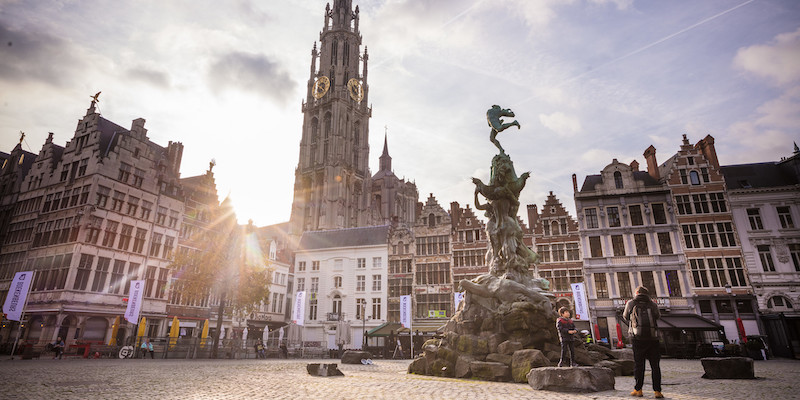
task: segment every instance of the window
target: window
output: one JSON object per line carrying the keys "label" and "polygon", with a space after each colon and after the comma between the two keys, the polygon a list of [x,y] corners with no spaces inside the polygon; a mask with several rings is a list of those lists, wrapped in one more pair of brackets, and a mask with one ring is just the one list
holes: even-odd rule
{"label": "window", "polygon": [[543,233],[544,236],[549,236],[551,235],[550,228],[550,224],[546,221],[542,221]]}
{"label": "window", "polygon": [[565,251],[564,244],[553,244],[552,247],[552,251],[553,261],[556,262],[565,261]]}
{"label": "window", "polygon": [[670,233],[668,232],[659,232],[657,234],[660,251],[660,254],[673,254],[671,242]]}
{"label": "window", "polygon": [[81,254],[81,257],[79,262],[75,281],[73,287],[74,290],[86,290],[87,285],[94,259],[94,256],[85,254]]}
{"label": "window", "polygon": [[159,255],[162,243],[163,235],[158,233],[153,233],[149,252],[149,256],[153,257],[157,257]]}
{"label": "window", "polygon": [[416,243],[417,251],[417,255],[426,255],[445,254],[449,253],[449,235],[442,235],[440,236],[418,237]]}
{"label": "window", "polygon": [[791,258],[796,271],[800,272],[800,244],[794,243],[788,245],[788,246],[790,253]]}
{"label": "window", "polygon": [[130,245],[133,233],[133,226],[131,225],[123,224],[118,245],[118,249],[127,251]]}
{"label": "window", "polygon": [[142,204],[141,215],[141,219],[148,220],[149,220],[151,213],[153,205],[153,203],[148,201],[143,201]]}
{"label": "window", "polygon": [[542,262],[546,263],[551,261],[550,252],[550,247],[547,245],[538,245],[538,253],[540,257],[540,262]]}
{"label": "window", "polygon": [[790,209],[788,206],[776,207],[781,227],[785,229],[788,228],[793,228],[795,227],[791,216]]}
{"label": "window", "polygon": [[627,272],[620,272],[616,273],[619,286],[619,294],[620,298],[632,298],[632,291],[630,278],[630,274]]}
{"label": "window", "polygon": [[605,273],[594,273],[594,278],[597,297],[598,299],[602,298],[604,299],[609,297],[607,282],[606,275]]}
{"label": "window", "polygon": [[80,161],[80,165],[78,171],[78,176],[80,177],[85,175],[88,165],[88,158]]}
{"label": "window", "polygon": [[133,280],[137,280],[139,268],[140,264],[131,262],[128,267],[128,271],[127,275],[125,279],[125,286],[123,292],[124,294],[128,294],[130,290],[130,282]]}
{"label": "window", "polygon": [[155,282],[157,268],[154,266],[148,266],[146,271],[145,278],[145,289],[144,294],[143,292],[144,297],[152,297],[153,293],[153,290],[156,285],[156,280]]}
{"label": "window", "polygon": [[709,287],[706,264],[704,259],[690,259],[689,262],[693,280],[694,287]]}
{"label": "window", "polygon": [[313,293],[318,293],[319,291],[319,278],[317,277],[312,277],[311,280],[310,291]]}
{"label": "window", "polygon": [[763,230],[763,226],[760,214],[760,210],[757,208],[751,208],[747,209],[747,213],[750,225],[750,230]]}
{"label": "window", "polygon": [[357,261],[357,268],[361,269],[365,268],[366,263],[366,259],[364,258],[358,258]]}
{"label": "window", "polygon": [[708,170],[706,167],[701,167],[700,169],[703,182],[706,183],[710,182],[710,180]]}
{"label": "window", "polygon": [[136,233],[134,241],[134,245],[132,251],[138,253],[142,253],[147,233],[147,230],[140,228],[136,228]]}
{"label": "window", "polygon": [[127,211],[126,213],[131,216],[135,217],[137,210],[138,212],[138,207],[139,201],[140,199],[129,195],[128,200],[128,204]]}
{"label": "window", "polygon": [[793,309],[793,305],[789,299],[783,296],[774,296],[767,301],[768,308],[772,308],[774,309],[778,308]]}
{"label": "window", "polygon": [[159,206],[157,210],[157,214],[155,223],[161,225],[165,225],[166,223],[167,209],[168,208]]}
{"label": "window", "polygon": [[166,293],[168,273],[170,271],[166,268],[160,268],[158,271],[157,291],[156,296],[158,298],[164,298]]}
{"label": "window", "polygon": [[94,278],[91,289],[91,291],[96,292],[101,292],[105,289],[105,285],[111,260],[106,257],[99,257]]}
{"label": "window", "polygon": [[701,240],[702,238],[703,247],[718,247],[718,245],[715,233],[714,224],[712,223],[701,223],[698,224]]}
{"label": "window", "polygon": [[729,275],[731,279],[731,286],[747,286],[745,278],[744,269],[740,258],[736,257],[737,258],[727,258],[725,259],[728,269]]}
{"label": "window", "polygon": [[134,172],[134,177],[133,186],[141,188],[144,178],[145,171],[141,169],[137,168],[136,168]]}
{"label": "window", "polygon": [[416,265],[416,283],[421,285],[450,284],[450,263],[423,263]]}
{"label": "window", "polygon": [[299,261],[298,264],[298,271],[305,271],[306,269],[306,262],[304,261]]}
{"label": "window", "polygon": [[623,187],[623,181],[621,173],[619,171],[615,171],[613,175],[616,189],[622,189]]}
{"label": "window", "polygon": [[694,211],[699,214],[704,213],[709,213],[709,206],[708,206],[706,194],[696,194],[692,196],[694,207]]}
{"label": "window", "polygon": [[119,173],[118,176],[118,180],[126,184],[130,176],[132,170],[132,166],[126,163],[122,162],[120,165]]}
{"label": "window", "polygon": [[776,271],[769,245],[757,245],[757,252],[758,252],[762,267],[765,272],[774,272]]}
{"label": "window", "polygon": [[373,268],[381,268],[382,266],[382,258],[380,257],[373,257],[372,262],[373,260]]}
{"label": "window", "polygon": [[115,190],[113,196],[111,209],[113,210],[121,213],[122,211],[123,206],[125,202],[125,193],[121,192]]}
{"label": "window", "polygon": [[590,251],[591,257],[602,257],[603,255],[601,243],[601,238],[598,236],[589,237],[589,239]]}
{"label": "window", "polygon": [[82,187],[81,195],[79,200],[79,204],[83,205],[87,203],[88,203],[89,194],[90,194],[91,185],[86,185]]}
{"label": "window", "polygon": [[339,319],[342,307],[342,300],[340,295],[335,295],[332,302],[332,312],[338,320]]}
{"label": "window", "polygon": [[711,206],[711,210],[716,213],[717,212],[726,212],[727,208],[724,197],[724,193],[710,193],[708,194]]}
{"label": "window", "polygon": [[[95,205],[100,208],[105,208],[110,194],[110,188],[102,186],[99,186],[98,189]],[[47,202],[45,202],[45,208],[47,208]],[[43,209],[43,213],[47,211]],[[49,199],[49,194],[48,197]]]}
{"label": "window", "polygon": [[736,241],[733,229],[732,223],[727,222],[725,223],[717,223],[716,226],[721,246],[726,247],[736,246]]}
{"label": "window", "polygon": [[608,207],[607,209],[608,225],[610,227],[618,227],[621,225],[620,222],[619,212],[618,207]]}
{"label": "window", "polygon": [[663,203],[656,203],[651,205],[652,209],[654,222],[656,224],[666,224],[667,222],[666,214],[665,209]]}
{"label": "window", "polygon": [[694,159],[695,158],[690,156],[688,157],[687,158],[688,165],[693,165],[695,164]]}
{"label": "window", "polygon": [[340,276],[335,276],[333,280],[333,284],[334,288],[341,288],[342,286],[342,277]]}
{"label": "window", "polygon": [[312,261],[312,271],[319,271],[320,269],[320,261]]}
{"label": "window", "polygon": [[357,320],[360,320],[365,313],[366,315],[366,300],[363,298],[357,298],[356,301],[356,311],[355,315]]}
{"label": "window", "polygon": [[570,261],[574,261],[579,260],[580,257],[579,252],[579,248],[578,243],[567,243],[566,246],[566,250],[567,260]]}
{"label": "window", "polygon": [[162,258],[166,259],[170,259],[171,258],[174,246],[174,242],[175,238],[174,237],[166,236],[163,251]]}
{"label": "window", "polygon": [[365,275],[360,275],[356,276],[356,291],[362,292],[365,291]]}
{"label": "window", "polygon": [[380,291],[381,289],[381,275],[372,275],[372,291]]}
{"label": "window", "polygon": [[643,225],[643,218],[641,209],[641,205],[633,205],[629,207],[630,222],[632,226],[639,226]]}
{"label": "window", "polygon": [[595,208],[587,208],[589,209],[585,209],[586,225],[588,229],[598,228],[598,224],[597,211]]}
{"label": "window", "polygon": [[637,255],[650,255],[647,241],[646,234],[634,234],[634,239]]}
{"label": "window", "polygon": [[682,225],[683,236],[686,247],[690,249],[695,248],[699,248],[700,246],[699,237],[697,233],[697,229],[696,225]]}
{"label": "window", "polygon": [[675,198],[679,216],[680,215],[688,215],[692,214],[690,199],[688,195],[676,195]]}
{"label": "window", "polygon": [[690,180],[692,185],[700,185],[700,180],[698,172],[693,170],[694,171],[690,171]]}
{"label": "window", "polygon": [[[559,225],[557,221],[556,222],[555,220],[550,222],[552,228],[551,229],[552,235],[558,235],[561,233],[559,229]],[[567,232],[562,232],[565,233]]]}
{"label": "window", "polygon": [[300,277],[302,278],[297,278],[297,290],[298,292],[303,291],[305,291],[305,278],[304,278]]}
{"label": "window", "polygon": [[374,319],[380,319],[381,317],[381,299],[379,298],[373,298],[372,301],[372,314],[371,318]]}
{"label": "window", "polygon": [[679,169],[679,172],[682,185],[683,184],[687,184],[688,182],[687,172],[686,169]]}
{"label": "window", "polygon": [[611,238],[613,253],[614,256],[625,256],[624,239],[622,235],[612,235]]}
{"label": "window", "polygon": [[102,246],[107,247],[112,247],[114,244],[116,238],[116,234],[119,223],[114,221],[106,221],[106,227],[105,234],[102,242]]}
{"label": "window", "polygon": [[727,280],[725,274],[725,269],[723,260],[720,258],[709,258],[707,260],[712,286],[717,287],[723,287],[727,284]]}
{"label": "window", "polygon": [[666,270],[665,273],[666,280],[668,293],[669,297],[682,297],[678,272],[677,270]]}
{"label": "window", "polygon": [[650,294],[651,298],[657,297],[655,284],[654,280],[653,271],[641,271],[642,286],[646,287]]}
{"label": "window", "polygon": [[318,310],[318,302],[316,298],[315,298],[309,301],[309,315],[308,320],[312,321],[317,320]]}

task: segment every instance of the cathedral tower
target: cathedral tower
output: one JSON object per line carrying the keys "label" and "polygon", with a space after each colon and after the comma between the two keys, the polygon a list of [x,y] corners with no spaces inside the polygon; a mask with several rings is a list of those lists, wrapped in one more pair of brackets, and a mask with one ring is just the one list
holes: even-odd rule
{"label": "cathedral tower", "polygon": [[298,165],[295,174],[294,197],[291,214],[290,233],[298,236],[304,231],[364,226],[369,224],[369,195],[364,189],[370,178],[368,163],[369,149],[369,120],[372,108],[368,106],[369,87],[367,81],[367,66],[368,58],[366,46],[362,54],[360,48],[362,39],[359,30],[359,8],[352,10],[352,0],[335,0],[331,9],[330,2],[325,9],[323,29],[320,34],[318,50],[316,42],[312,50],[310,74],[307,86],[307,96],[302,106],[304,117]]}

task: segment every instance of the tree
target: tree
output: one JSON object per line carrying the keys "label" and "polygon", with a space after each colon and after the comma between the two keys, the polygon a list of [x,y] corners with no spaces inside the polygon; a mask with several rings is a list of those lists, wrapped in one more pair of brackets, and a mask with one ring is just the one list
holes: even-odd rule
{"label": "tree", "polygon": [[224,315],[247,315],[268,302],[272,271],[268,258],[264,256],[251,229],[238,225],[229,198],[226,198],[215,212],[212,221],[206,229],[201,230],[190,239],[193,248],[185,247],[177,252],[171,265],[176,282],[172,289],[184,302],[201,304],[210,298],[218,299],[217,325],[212,352],[212,357],[216,358],[222,324]]}

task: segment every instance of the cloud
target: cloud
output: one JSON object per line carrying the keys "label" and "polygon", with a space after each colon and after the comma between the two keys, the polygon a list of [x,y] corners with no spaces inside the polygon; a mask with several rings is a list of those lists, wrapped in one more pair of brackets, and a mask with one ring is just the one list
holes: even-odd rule
{"label": "cloud", "polygon": [[71,83],[77,71],[84,68],[84,64],[76,54],[78,50],[69,42],[49,34],[32,30],[14,30],[8,27],[5,22],[0,20],[0,79],[13,82],[26,81],[38,81],[57,86],[65,86]]}
{"label": "cloud", "polygon": [[540,114],[539,119],[542,125],[562,136],[570,137],[582,131],[582,127],[578,118],[574,116],[569,116],[559,112],[555,112],[549,115],[545,114]]}
{"label": "cloud", "polygon": [[790,83],[800,79],[800,28],[792,32],[779,34],[768,44],[751,46],[739,49],[734,59],[734,66],[761,77],[766,78],[780,85]]}
{"label": "cloud", "polygon": [[220,91],[233,88],[246,91],[252,91],[277,101],[284,105],[294,93],[294,89],[297,84],[279,64],[266,56],[262,55],[239,52],[232,52],[221,56],[212,62],[208,73],[209,83],[213,90]]}
{"label": "cloud", "polygon": [[165,72],[147,67],[135,67],[127,70],[126,74],[129,78],[147,83],[160,88],[166,88],[170,86],[170,80],[169,75]]}

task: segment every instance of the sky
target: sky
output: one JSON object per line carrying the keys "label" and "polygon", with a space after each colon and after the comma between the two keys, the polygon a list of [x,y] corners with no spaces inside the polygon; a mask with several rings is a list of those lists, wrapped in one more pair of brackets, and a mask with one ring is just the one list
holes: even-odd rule
{"label": "sky", "polygon": [[[513,110],[522,128],[506,130],[497,136],[519,172],[532,171],[520,202],[541,205],[551,190],[574,216],[572,173],[577,174],[579,186],[587,174],[597,174],[615,158],[626,164],[635,159],[646,169],[642,153],[653,144],[660,164],[677,151],[684,133],[693,144],[709,134],[715,137],[719,160],[722,165],[774,161],[792,154],[792,141],[800,141],[800,2],[789,0],[683,0],[661,1],[611,0],[436,0],[353,0],[360,9],[360,30],[369,52],[369,100],[373,110],[370,126],[370,167],[375,174],[386,133],[396,175],[416,182],[422,202],[432,193],[446,210],[453,200],[464,206],[472,201],[472,177],[488,180],[490,162],[497,149],[489,142],[485,112],[494,103]],[[254,1],[239,0],[33,1],[0,0],[0,151],[10,152],[25,131],[24,149],[38,153],[49,131],[60,146],[70,140],[94,93],[101,91],[99,110],[105,118],[129,129],[134,118],[145,118],[150,139],[164,147],[170,140],[184,143],[182,177],[203,174],[212,158],[220,198],[230,195],[240,222],[251,219],[260,226],[289,221],[302,126],[301,104],[309,77],[312,45],[319,40],[326,0]]]}

